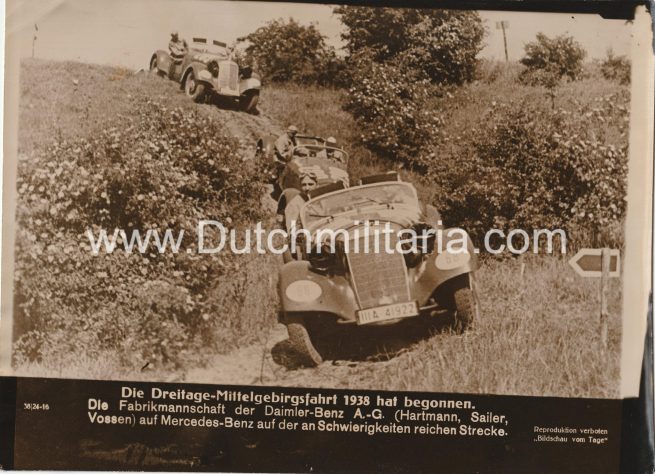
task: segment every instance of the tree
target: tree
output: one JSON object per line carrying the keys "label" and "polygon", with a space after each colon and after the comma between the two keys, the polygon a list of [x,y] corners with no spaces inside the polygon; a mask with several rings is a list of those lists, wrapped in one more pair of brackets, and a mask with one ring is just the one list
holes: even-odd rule
{"label": "tree", "polygon": [[611,48],[607,52],[607,56],[601,65],[601,73],[605,79],[616,81],[623,85],[630,83],[631,64],[630,59],[622,55],[616,56]]}
{"label": "tree", "polygon": [[368,50],[374,61],[383,62],[393,59],[397,64],[420,72],[434,84],[461,84],[472,79],[477,61],[476,56],[482,48],[482,40],[485,32],[478,12],[425,9],[409,9],[339,6],[333,11],[338,15],[347,29],[342,35],[346,49],[351,57]]}
{"label": "tree", "polygon": [[578,80],[582,74],[582,63],[587,53],[580,44],[574,40],[572,36],[560,35],[552,39],[540,32],[536,36],[536,40],[525,45],[525,55],[520,61],[526,68],[521,74],[520,78],[523,83],[544,85],[552,89],[565,76],[572,80]]}
{"label": "tree", "polygon": [[247,43],[244,53],[244,59],[247,64],[255,65],[257,69],[266,80],[277,82],[316,83],[331,83],[333,77],[338,75],[340,61],[333,48],[326,45],[325,38],[318,30],[314,23],[307,26],[299,24],[296,20],[290,18],[286,21],[282,19],[273,20],[244,37],[238,38],[237,43]]}

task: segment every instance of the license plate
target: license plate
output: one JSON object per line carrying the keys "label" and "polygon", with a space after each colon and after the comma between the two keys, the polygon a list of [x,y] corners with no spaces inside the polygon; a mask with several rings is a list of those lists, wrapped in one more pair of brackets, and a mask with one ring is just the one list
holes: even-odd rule
{"label": "license plate", "polygon": [[416,302],[407,302],[403,303],[399,303],[361,310],[357,312],[357,324],[361,325],[388,320],[415,316],[419,314],[418,310],[418,306]]}

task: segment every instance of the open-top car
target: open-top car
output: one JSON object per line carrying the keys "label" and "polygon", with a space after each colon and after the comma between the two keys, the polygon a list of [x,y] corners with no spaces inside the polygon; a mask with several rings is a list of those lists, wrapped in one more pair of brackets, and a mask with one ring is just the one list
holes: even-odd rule
{"label": "open-top car", "polygon": [[324,138],[306,135],[296,135],[296,145],[291,152],[291,159],[287,162],[280,160],[276,155],[274,147],[276,138],[272,136],[259,139],[256,146],[256,158],[265,160],[271,166],[271,183],[274,187],[273,197],[278,200],[278,212],[282,211],[288,202],[300,193],[301,185],[301,177],[307,173],[312,173],[317,179],[318,187],[342,181],[346,187],[350,184],[347,169],[349,156],[344,150],[338,147],[329,146]]}
{"label": "open-top car", "polygon": [[[287,326],[290,342],[305,366],[313,366],[321,363],[333,340],[330,336],[335,331],[356,331],[360,327],[400,324],[419,319],[424,322],[448,321],[458,333],[468,328],[476,317],[477,307],[472,274],[477,268],[476,256],[468,236],[462,229],[452,232],[442,227],[438,212],[433,206],[421,204],[412,184],[398,180],[396,173],[364,178],[359,185],[347,188],[337,183],[314,190],[300,211],[300,223],[304,232],[299,234],[296,257],[280,267],[278,287],[282,306],[279,320]],[[419,237],[413,245],[405,240],[410,231]],[[389,243],[383,242],[389,236]]]}
{"label": "open-top car", "polygon": [[178,82],[187,95],[197,102],[203,102],[215,95],[235,99],[242,110],[250,112],[255,110],[258,102],[261,85],[261,80],[258,74],[249,67],[240,68],[238,64],[233,60],[225,43],[215,40],[210,43],[206,38],[194,38],[181,63],[175,64],[167,50],[157,50],[150,58],[150,71]]}

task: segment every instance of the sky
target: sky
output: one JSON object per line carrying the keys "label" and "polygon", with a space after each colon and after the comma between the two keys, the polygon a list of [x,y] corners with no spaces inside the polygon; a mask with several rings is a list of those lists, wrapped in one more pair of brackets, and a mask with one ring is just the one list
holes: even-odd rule
{"label": "sky", "polygon": [[[7,35],[13,35],[22,57],[30,57],[35,33],[34,54],[37,58],[78,61],[123,66],[133,69],[146,68],[152,53],[157,49],[165,49],[171,32],[177,29],[182,37],[202,36],[230,43],[256,29],[272,19],[293,17],[302,24],[315,23],[330,45],[339,48],[343,45],[340,37],[343,27],[329,5],[207,0],[10,0],[7,4]],[[610,47],[618,54],[630,54],[631,27],[622,20],[605,20],[596,15],[578,15],[562,14],[482,11],[481,15],[487,29],[484,48],[480,54],[483,58],[504,59],[502,31],[496,28],[497,21],[503,20],[509,23],[506,33],[510,61],[522,57],[524,44],[532,41],[539,30],[549,36],[568,33],[584,46],[590,58],[603,58]],[[35,32],[35,22],[39,29]]]}

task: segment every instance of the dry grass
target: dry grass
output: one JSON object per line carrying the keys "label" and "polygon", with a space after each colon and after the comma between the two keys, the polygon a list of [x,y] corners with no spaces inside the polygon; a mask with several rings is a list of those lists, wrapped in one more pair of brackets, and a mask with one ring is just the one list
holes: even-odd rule
{"label": "dry grass", "polygon": [[602,346],[599,333],[599,282],[595,279],[584,279],[576,275],[565,261],[551,257],[542,257],[527,261],[524,277],[520,277],[519,260],[486,262],[476,275],[482,312],[475,330],[460,336],[447,333],[437,334],[429,340],[421,342],[381,370],[350,373],[349,386],[360,388],[381,388],[398,390],[517,394],[526,395],[603,397],[618,397],[619,363],[621,329],[620,306],[620,280],[612,280],[610,296],[610,314],[607,349]]}
{"label": "dry grass", "polygon": [[66,139],[81,136],[90,136],[118,114],[129,114],[132,108],[132,99],[146,91],[153,97],[164,98],[174,106],[189,108],[193,107],[173,81],[157,80],[149,75],[119,68],[86,64],[75,62],[61,62],[31,59],[26,59],[21,62],[18,149],[19,155],[27,154],[57,138]]}

